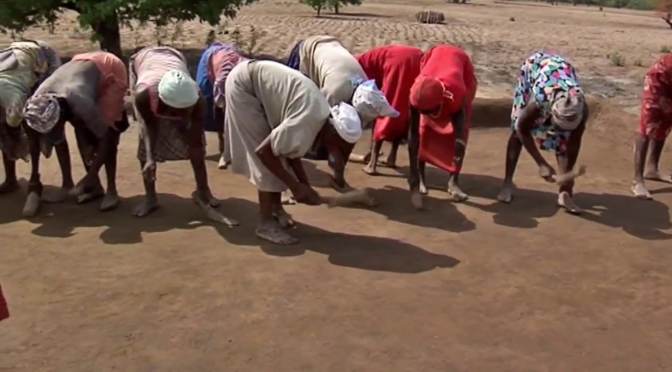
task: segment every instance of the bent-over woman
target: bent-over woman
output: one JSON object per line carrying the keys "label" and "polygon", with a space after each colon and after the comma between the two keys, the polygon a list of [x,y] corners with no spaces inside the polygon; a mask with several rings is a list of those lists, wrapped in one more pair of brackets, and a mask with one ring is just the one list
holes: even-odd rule
{"label": "bent-over woman", "polygon": [[220,159],[218,165],[219,169],[225,169],[229,166],[224,160],[224,135],[223,137],[225,103],[224,94],[225,82],[232,68],[242,61],[247,60],[235,46],[218,43],[212,43],[204,52],[199,62],[196,79],[202,94],[206,101],[207,107],[207,112],[204,130],[208,132],[216,132],[219,140],[219,145]]}
{"label": "bent-over woman", "polygon": [[312,205],[319,205],[322,199],[310,185],[300,159],[313,148],[322,144],[331,151],[357,142],[362,133],[361,124],[354,108],[346,104],[335,105],[330,111],[329,104],[318,88],[304,75],[281,64],[269,61],[245,61],[233,68],[227,80],[225,93],[226,103],[225,153],[234,173],[247,177],[258,190],[261,220],[256,230],[256,236],[273,243],[283,245],[291,244],[298,241],[282,229],[294,226],[294,222],[282,206],[281,193],[289,189],[297,202]]}
{"label": "bent-over woman", "polygon": [[[298,60],[299,71],[315,83],[325,96],[329,105],[334,106],[344,102],[353,105],[357,111],[365,129],[369,127],[375,119],[381,116],[398,117],[399,113],[390,106],[382,92],[376,86],[375,81],[367,79],[365,72],[357,60],[340,42],[337,38],[330,36],[313,36],[299,42],[288,62],[291,66],[296,66]],[[355,144],[348,144],[327,154],[329,165],[333,172],[332,181],[332,186],[338,190],[343,190],[346,186],[344,175],[345,166]]]}
{"label": "bent-over woman", "polygon": [[190,77],[185,57],[175,48],[161,46],[144,48],[132,56],[129,62],[129,84],[132,91],[134,115],[141,126],[137,156],[142,170],[146,195],[142,203],[135,208],[133,214],[138,217],[145,217],[159,206],[156,190],[156,162],[189,160],[193,169],[197,189],[192,194],[192,198],[211,216],[228,225],[237,225],[235,221],[223,217],[214,210],[221,203],[212,195],[208,182],[207,171],[205,165],[205,140],[203,125],[207,113],[206,102],[200,93],[196,82]]}
{"label": "bent-over woman", "polygon": [[[0,51],[0,150],[2,150],[5,179],[0,186],[0,194],[12,192],[19,188],[16,172],[16,160],[21,159],[28,162],[29,156],[28,142],[26,132],[22,125],[23,119],[23,110],[27,99],[33,93],[37,86],[60,66],[61,62],[57,53],[48,43],[41,41],[24,40],[19,42],[10,43],[9,47]],[[54,146],[45,142],[42,147],[46,157],[50,156]],[[62,144],[61,148],[57,150],[59,157],[68,153],[67,144]],[[72,184],[72,179],[63,182]]]}
{"label": "bent-over woman", "polygon": [[428,50],[422,59],[420,72],[411,89],[410,96],[409,158],[411,165],[409,184],[412,194],[412,202],[417,209],[422,206],[421,194],[428,193],[425,184],[425,166],[427,162],[449,173],[447,191],[455,202],[465,201],[468,197],[459,187],[459,177],[466,152],[466,148],[471,123],[472,105],[477,89],[477,82],[470,57],[460,48],[449,45],[439,45]]}
{"label": "bent-over woman", "polygon": [[[129,124],[124,105],[124,99],[128,88],[127,77],[127,69],[122,60],[111,53],[99,51],[77,55],[57,70],[39,86],[35,93],[28,101],[24,110],[27,126],[41,136],[29,136],[32,167],[29,189],[41,197],[42,186],[39,173],[40,137],[45,138],[52,143],[65,142],[65,122],[70,122],[75,131],[78,148],[87,173],[72,191],[72,185],[64,185],[64,191],[77,196],[79,204],[103,197],[100,211],[114,210],[120,204],[116,184],[117,150],[121,133],[128,129]],[[65,179],[72,180],[70,160],[68,156],[60,165]],[[98,173],[105,164],[107,188],[103,188]],[[29,210],[37,212],[39,198],[32,198]]]}
{"label": "bent-over woman", "polygon": [[[399,145],[408,135],[409,126],[410,90],[420,70],[423,53],[420,49],[414,47],[402,45],[389,45],[375,48],[361,55],[357,59],[369,79],[373,79],[384,94],[388,102],[399,111],[400,115],[396,118],[384,116],[377,119],[373,125],[370,152],[363,157],[362,161],[369,164],[362,170],[369,175],[376,175],[379,155],[383,142],[392,142],[391,150],[383,164],[392,168],[396,167],[396,158]],[[352,155],[349,160],[354,160]]]}
{"label": "bent-over woman", "polygon": [[651,199],[651,195],[645,185],[645,179],[668,183],[672,183],[672,175],[661,172],[659,168],[660,161],[665,142],[672,129],[672,54],[668,54],[655,62],[647,73],[644,84],[639,125],[635,140],[634,171],[634,178],[632,186],[632,192],[638,198],[647,200]]}
{"label": "bent-over woman", "polygon": [[[583,90],[580,85],[574,68],[568,60],[556,54],[544,52],[537,52],[526,59],[520,69],[511,115],[511,126],[512,132],[507,144],[505,180],[497,200],[508,203],[512,200],[513,188],[513,177],[523,146],[538,165],[540,176],[548,182],[555,182],[556,171],[542,156],[540,149],[555,153],[559,170],[562,174],[571,172],[577,161],[588,116],[588,108]],[[571,213],[577,214],[583,211],[573,202],[573,193],[574,181],[559,186],[558,205]]]}

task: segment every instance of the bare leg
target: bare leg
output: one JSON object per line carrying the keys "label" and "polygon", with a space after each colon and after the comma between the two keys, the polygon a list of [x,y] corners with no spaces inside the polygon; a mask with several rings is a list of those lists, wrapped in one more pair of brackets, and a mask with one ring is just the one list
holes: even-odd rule
{"label": "bare leg", "polygon": [[41,205],[40,200],[43,190],[43,186],[40,180],[40,175],[39,171],[40,163],[40,139],[39,135],[31,130],[27,131],[31,164],[31,174],[28,186],[28,193],[22,213],[24,217],[32,217],[36,215]]}
{"label": "bare leg", "polygon": [[119,204],[119,198],[116,183],[117,157],[118,151],[118,145],[120,133],[116,131],[112,130],[107,132],[111,137],[103,139],[110,141],[107,148],[108,154],[106,155],[105,168],[107,183],[107,187],[105,196],[100,206],[100,211],[110,211],[116,209]]}
{"label": "bare leg", "polygon": [[419,169],[419,129],[420,115],[418,111],[411,107],[410,114],[411,115],[409,128],[408,145],[410,168],[410,172],[408,182],[411,193],[411,204],[417,209],[422,209],[422,196],[420,192],[421,177],[421,173]]}
{"label": "bare leg", "polygon": [[[137,217],[144,217],[148,215],[155,210],[159,208],[158,198],[156,192],[155,180],[148,180],[143,176],[143,180],[145,191],[145,196],[143,200],[139,205],[135,207],[133,211],[133,215]],[[141,172],[143,168],[144,170],[145,162],[141,160],[140,165]]]}
{"label": "bare leg", "polygon": [[378,155],[383,143],[381,140],[374,142],[372,151],[369,153],[371,154],[370,159],[368,163],[362,170],[366,173],[373,176],[379,174],[376,168],[377,166],[379,155]]}
{"label": "bare leg", "polygon": [[218,169],[227,169],[230,164],[229,162],[225,161],[224,156],[225,147],[224,138],[224,113],[222,109],[217,106],[214,111],[214,119],[216,123],[221,124],[220,130],[218,129],[217,133],[219,148],[218,146],[220,157],[218,164]]}
{"label": "bare leg", "polygon": [[636,136],[634,146],[634,177],[631,189],[634,195],[639,199],[648,200],[652,199],[651,195],[645,185],[644,173],[646,158],[649,147],[649,138],[638,133]]}
{"label": "bare leg", "polygon": [[447,189],[448,192],[451,196],[453,202],[462,202],[468,200],[468,195],[462,191],[459,185],[459,172],[451,173],[449,179]]}
{"label": "bare leg", "polygon": [[[560,186],[558,197],[558,206],[562,207],[569,213],[577,215],[583,213],[582,209],[577,206],[573,199],[573,194],[574,180]],[[558,164],[558,168],[561,173],[568,173],[573,167],[576,160],[574,159],[570,159],[566,156],[556,156]]]}
{"label": "bare leg", "polygon": [[61,202],[66,199],[70,190],[74,188],[74,181],[72,176],[71,161],[68,142],[67,141],[63,141],[54,146],[59,165],[62,175],[62,186],[58,193],[54,195],[42,195],[42,200],[48,203],[56,203]]}
{"label": "bare leg", "polygon": [[277,193],[259,191],[260,217],[260,222],[255,231],[256,235],[260,238],[279,245],[289,245],[297,243],[299,241],[285,232],[279,222],[274,217],[274,200],[280,197],[273,194],[279,194]]}
{"label": "bare leg", "polygon": [[426,186],[425,178],[426,162],[422,161],[419,161],[419,180],[420,178],[419,190],[420,194],[424,195],[428,195],[428,190]]}
{"label": "bare leg", "polygon": [[398,139],[392,142],[392,144],[390,152],[388,155],[387,159],[385,160],[380,161],[380,163],[388,167],[389,168],[396,168],[396,160],[399,146],[402,140],[401,138]]}
{"label": "bare leg", "polygon": [[10,193],[15,191],[19,189],[19,186],[16,174],[16,163],[14,160],[10,160],[10,156],[4,151],[2,153],[3,159],[3,163],[5,171],[5,178],[4,182],[0,186],[0,195]]}
{"label": "bare leg", "polygon": [[505,176],[501,190],[497,198],[501,202],[510,203],[512,199],[514,186],[513,183],[513,178],[522,149],[523,145],[518,136],[514,133],[512,133],[507,144],[506,157]]}
{"label": "bare leg", "polygon": [[[105,191],[102,186],[98,173],[99,170],[102,165],[102,161],[98,164],[93,164],[96,157],[95,149],[95,145],[89,143],[85,137],[84,131],[75,129],[78,149],[85,169],[86,175],[85,177],[90,179],[87,189],[83,190],[83,193],[77,197],[77,203],[82,204],[87,203],[104,197]],[[93,171],[92,166],[96,166],[96,171]]]}
{"label": "bare leg", "polygon": [[295,226],[295,222],[293,221],[292,216],[285,211],[282,202],[280,193],[272,193],[273,199],[273,215],[282,228],[291,228]]}
{"label": "bare leg", "polygon": [[645,175],[645,179],[649,180],[653,180],[666,183],[672,183],[672,175],[664,173],[659,170],[659,166],[662,153],[663,149],[664,149],[665,139],[662,140],[655,140],[651,141],[650,146],[650,151],[647,164]]}

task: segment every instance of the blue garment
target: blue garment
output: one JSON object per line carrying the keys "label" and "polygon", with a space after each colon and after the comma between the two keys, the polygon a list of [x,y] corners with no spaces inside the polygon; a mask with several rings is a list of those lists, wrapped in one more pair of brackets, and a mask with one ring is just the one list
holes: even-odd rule
{"label": "blue garment", "polygon": [[223,49],[236,49],[233,46],[219,43],[213,43],[206,48],[199,61],[196,76],[196,81],[200,89],[202,95],[206,100],[207,109],[206,120],[204,124],[204,130],[208,132],[217,132],[223,130],[223,123],[215,123],[214,116],[214,104],[213,85],[210,80],[208,74],[208,62],[213,52]]}
{"label": "blue garment", "polygon": [[300,62],[300,49],[303,43],[303,40],[300,40],[293,48],[290,53],[287,63],[287,66],[298,71],[299,70]]}

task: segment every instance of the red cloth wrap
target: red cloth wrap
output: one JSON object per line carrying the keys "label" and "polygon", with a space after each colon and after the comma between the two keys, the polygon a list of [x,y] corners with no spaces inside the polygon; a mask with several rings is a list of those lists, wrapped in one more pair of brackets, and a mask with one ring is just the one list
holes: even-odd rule
{"label": "red cloth wrap", "polygon": [[391,106],[401,113],[398,118],[381,117],[376,120],[373,133],[373,141],[393,141],[401,137],[406,137],[409,129],[409,98],[411,86],[420,72],[420,65],[423,55],[420,49],[413,47],[401,45],[388,45],[390,46],[379,47],[365,53],[358,57],[358,61],[364,70],[368,78],[376,81],[376,85],[381,89]]}
{"label": "red cloth wrap", "polygon": [[[427,115],[421,115],[420,126],[420,144],[419,155],[421,160],[429,163],[445,171],[453,173],[461,171],[454,162],[455,148],[455,137],[452,124],[452,116],[461,109],[465,108],[464,138],[465,142],[468,140],[472,114],[472,105],[477,89],[477,82],[473,66],[469,56],[462,50],[456,47],[448,45],[442,45],[431,48],[424,56],[421,63],[421,71],[413,89],[414,94],[420,90],[424,80],[433,79],[439,80],[453,96],[452,100],[445,97],[439,99],[442,103],[440,112],[434,117]],[[422,97],[422,93],[414,97]]]}

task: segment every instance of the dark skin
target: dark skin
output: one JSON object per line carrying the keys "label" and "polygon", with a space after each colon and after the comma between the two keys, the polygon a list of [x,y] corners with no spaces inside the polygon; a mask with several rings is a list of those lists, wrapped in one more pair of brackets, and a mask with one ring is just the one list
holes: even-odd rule
{"label": "dark skin", "polygon": [[668,183],[672,183],[672,176],[665,174],[659,170],[659,166],[666,139],[658,140],[654,140],[643,134],[637,133],[635,138],[634,171],[634,178],[632,188],[633,192],[637,198],[648,200],[652,199],[651,195],[645,185],[645,180],[653,180]]}
{"label": "dark skin", "polygon": [[[223,124],[224,120],[224,114],[225,114],[223,109],[215,106],[214,111],[214,119],[216,123],[221,123]],[[222,128],[218,130],[217,134],[219,143],[219,150],[220,156],[224,151],[224,132],[222,124]],[[227,169],[229,164],[228,162],[224,162],[223,157],[218,164],[219,169]]]}
{"label": "dark skin", "polygon": [[[10,149],[2,150],[3,164],[5,171],[5,179],[1,185],[0,183],[0,195],[11,193],[19,189],[18,179],[16,173],[16,162],[10,154],[15,150]],[[19,128],[11,128],[4,122],[0,124],[0,130],[4,131],[3,135],[16,138],[14,142],[18,141],[19,135]],[[1,106],[0,110],[2,110]]]}
{"label": "dark skin", "polygon": [[202,142],[203,126],[206,116],[207,105],[204,98],[200,97],[194,106],[184,109],[173,108],[160,101],[158,109],[160,115],[176,119],[174,123],[165,124],[152,112],[150,102],[150,94],[148,89],[140,89],[135,94],[134,103],[141,120],[142,130],[146,132],[144,145],[148,156],[140,163],[143,174],[143,178],[146,195],[142,203],[134,209],[133,214],[138,217],[143,217],[149,214],[159,207],[156,191],[156,163],[153,156],[153,152],[156,147],[158,136],[158,125],[177,125],[179,132],[189,148],[189,159],[193,170],[196,183],[196,191],[192,194],[193,200],[207,212],[209,217],[231,226],[237,225],[237,223],[218,214],[213,217],[216,212],[212,208],[218,207],[220,203],[212,194],[208,184],[207,172],[205,164],[205,149]]}
{"label": "dark skin", "polygon": [[[498,198],[500,202],[511,203],[513,191],[513,177],[523,146],[538,166],[540,176],[549,183],[555,182],[556,171],[548,163],[541,154],[532,135],[532,130],[535,126],[536,121],[541,117],[541,110],[537,104],[531,104],[524,108],[519,118],[518,130],[510,136],[507,147],[505,179]],[[588,106],[585,101],[581,121],[578,127],[571,132],[565,152],[556,156],[559,171],[564,174],[572,171],[578,158],[588,116]],[[558,204],[569,212],[576,214],[583,212],[575,204],[572,198],[574,185],[574,180],[559,186]]]}
{"label": "dark skin", "polygon": [[[410,166],[410,173],[408,181],[412,197],[412,202],[416,208],[422,208],[422,203],[421,194],[426,194],[427,190],[425,184],[425,173],[426,163],[419,160],[420,132],[420,121],[421,115],[428,115],[432,117],[438,116],[441,110],[440,106],[431,110],[421,111],[411,106],[410,111],[410,120],[408,142],[408,146]],[[455,135],[455,157],[453,159],[457,169],[460,169],[463,162],[466,151],[465,130],[465,110],[462,108],[452,115],[451,121]],[[449,173],[449,178],[447,190],[452,195],[452,200],[458,202],[466,200],[468,196],[459,188],[459,172]]]}
{"label": "dark skin", "polygon": [[[309,205],[320,205],[322,201],[320,196],[312,187],[309,182],[300,158],[287,160],[291,170],[291,174],[283,165],[281,159],[273,154],[270,135],[256,148],[255,153],[264,165],[289,188],[297,202]],[[352,145],[342,139],[331,125],[325,124],[318,134],[315,145],[325,145],[331,154],[330,159],[334,167],[339,167],[345,163],[344,150],[348,148],[352,149]],[[283,209],[281,202],[281,193],[259,191],[260,214],[261,226],[267,225],[276,218],[283,228],[293,226],[293,221],[289,224],[284,223],[279,217],[283,214],[287,216]],[[274,237],[274,243],[284,245],[296,243],[296,239],[286,234],[279,234]]]}

